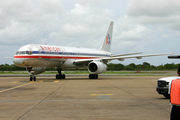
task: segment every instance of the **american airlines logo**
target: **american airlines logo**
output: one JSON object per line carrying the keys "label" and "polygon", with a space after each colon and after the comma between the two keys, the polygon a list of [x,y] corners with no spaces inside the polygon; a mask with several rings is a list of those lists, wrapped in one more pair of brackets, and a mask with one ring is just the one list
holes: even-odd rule
{"label": "american airlines logo", "polygon": [[109,34],[107,34],[106,39],[106,45],[110,45],[110,38]]}
{"label": "american airlines logo", "polygon": [[46,51],[50,51],[61,52],[61,49],[58,47],[53,47],[49,46],[51,47],[47,46],[39,46],[43,49],[42,50]]}

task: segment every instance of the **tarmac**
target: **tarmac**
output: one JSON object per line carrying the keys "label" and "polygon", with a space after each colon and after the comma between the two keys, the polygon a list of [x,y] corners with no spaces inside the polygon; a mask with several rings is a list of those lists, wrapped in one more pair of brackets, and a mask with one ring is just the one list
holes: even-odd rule
{"label": "tarmac", "polygon": [[163,76],[99,76],[99,79],[90,79],[86,76],[67,76],[67,78],[63,80],[56,80],[55,77],[45,77],[37,76],[37,81],[33,82],[29,82],[29,77],[0,77],[0,120],[170,120],[170,105],[169,100],[160,95],[156,92],[157,80]]}

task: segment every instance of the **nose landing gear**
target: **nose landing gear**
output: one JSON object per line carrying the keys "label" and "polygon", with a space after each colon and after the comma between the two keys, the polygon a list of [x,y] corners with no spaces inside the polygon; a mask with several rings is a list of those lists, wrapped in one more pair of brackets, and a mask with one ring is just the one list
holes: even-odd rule
{"label": "nose landing gear", "polygon": [[32,75],[31,73],[30,77],[30,81],[34,81],[32,80],[36,81],[36,78],[33,73]]}

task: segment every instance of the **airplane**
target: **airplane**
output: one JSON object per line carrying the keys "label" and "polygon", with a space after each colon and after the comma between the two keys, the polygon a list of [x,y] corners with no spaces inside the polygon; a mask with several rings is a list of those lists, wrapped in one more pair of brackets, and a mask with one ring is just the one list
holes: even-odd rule
{"label": "airplane", "polygon": [[98,79],[98,74],[100,74],[106,71],[107,70],[107,66],[106,64],[112,60],[116,60],[123,61],[128,58],[134,58],[141,59],[142,57],[157,56],[165,55],[169,55],[169,53],[160,54],[138,55],[134,55],[137,54],[141,54],[141,52],[133,53],[126,54],[114,55],[109,51],[111,51],[112,37],[114,21],[111,21],[104,40],[100,48],[98,49],[83,48],[77,47],[58,46],[52,45],[28,44],[29,45],[22,46],[16,53],[13,58],[13,61],[15,65],[21,67],[25,67],[29,73],[30,75],[30,81],[34,80],[35,82],[36,80],[36,75],[40,74],[46,71],[46,67],[56,67],[58,72],[58,74],[56,74],[56,79],[65,79],[65,74],[62,74],[61,71],[62,69],[71,68],[80,68],[87,67],[88,71],[90,72],[89,77],[89,79]]}

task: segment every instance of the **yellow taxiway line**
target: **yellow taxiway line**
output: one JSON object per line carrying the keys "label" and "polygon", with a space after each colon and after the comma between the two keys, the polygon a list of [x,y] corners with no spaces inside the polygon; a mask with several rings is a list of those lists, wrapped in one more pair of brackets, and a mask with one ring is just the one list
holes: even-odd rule
{"label": "yellow taxiway line", "polygon": [[101,96],[106,95],[114,95],[112,94],[89,94],[92,96],[100,96],[103,95]]}
{"label": "yellow taxiway line", "polygon": [[3,92],[11,90],[24,86],[34,83],[35,82],[31,82],[21,85],[10,88],[9,89],[1,90],[0,93]]}

